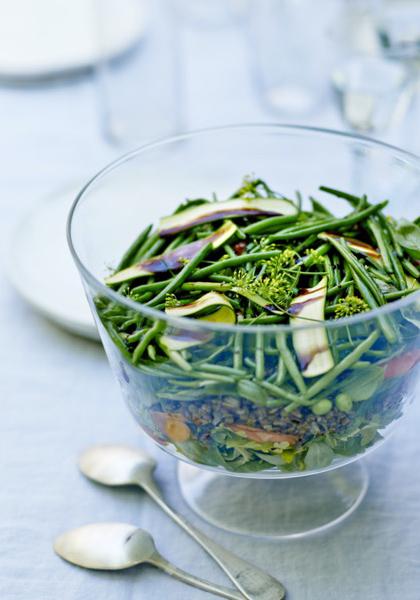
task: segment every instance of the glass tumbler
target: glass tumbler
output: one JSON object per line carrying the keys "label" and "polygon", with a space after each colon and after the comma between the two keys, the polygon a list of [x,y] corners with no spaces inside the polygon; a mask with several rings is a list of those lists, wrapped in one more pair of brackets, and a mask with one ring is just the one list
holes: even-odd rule
{"label": "glass tumbler", "polygon": [[[110,12],[109,2],[94,0],[93,5],[98,58],[95,65],[95,76],[99,106],[100,125],[103,136],[110,142],[126,149],[159,137],[173,135],[182,129],[185,108],[180,44],[177,25],[172,0],[120,0],[120,18],[116,20]],[[124,25],[131,37],[130,48],[113,59],[108,56],[107,48],[114,35],[122,29]]]}
{"label": "glass tumbler", "polygon": [[246,4],[245,30],[247,39],[254,85],[263,107],[274,114],[281,115],[285,118],[311,116],[322,111],[327,98],[329,73],[332,66],[333,44],[328,32],[333,26],[337,11],[336,3],[330,0],[324,1],[322,10],[313,2],[306,0],[249,0]]}
{"label": "glass tumbler", "polygon": [[[245,174],[253,173],[287,196],[299,189],[304,197],[317,193],[320,184],[351,191],[353,149],[355,145],[369,155],[364,176],[364,192],[373,200],[389,199],[388,213],[396,217],[416,218],[420,188],[420,159],[401,150],[363,137],[312,128],[275,125],[245,125],[204,130],[144,146],[106,167],[87,184],[76,199],[69,218],[68,237],[110,363],[131,413],[144,431],[164,450],[180,459],[179,478],[181,490],[188,503],[207,520],[231,531],[270,537],[298,536],[340,522],[358,506],[367,488],[367,473],[358,459],[383,443],[415,397],[418,378],[420,301],[419,291],[372,311],[344,319],[320,321],[291,328],[290,324],[234,325],[170,316],[103,284],[110,267],[115,267],[129,244],[145,226],[172,212],[183,199],[217,194],[220,199],[228,196]],[[342,200],[330,196],[329,208],[340,216],[347,211]],[[311,369],[322,356],[329,359],[329,367],[323,374]],[[163,341],[169,351],[161,353]]]}

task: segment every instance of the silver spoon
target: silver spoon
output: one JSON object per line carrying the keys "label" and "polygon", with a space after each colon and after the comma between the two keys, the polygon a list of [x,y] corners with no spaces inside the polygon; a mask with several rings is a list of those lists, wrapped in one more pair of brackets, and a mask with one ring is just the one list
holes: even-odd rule
{"label": "silver spoon", "polygon": [[156,462],[152,457],[142,450],[124,446],[110,445],[104,445],[90,448],[82,454],[79,461],[79,466],[82,473],[90,479],[101,484],[111,486],[138,485],[180,526],[214,559],[229,577],[240,592],[249,600],[282,600],[285,596],[285,590],[282,584],[273,577],[227,550],[206,536],[173,510],[165,501],[153,477],[153,472],[156,466]]}
{"label": "silver spoon", "polygon": [[189,585],[231,600],[243,600],[243,596],[235,591],[225,587],[216,585],[183,571],[170,563],[160,555],[156,549],[153,539],[149,533],[132,525],[121,523],[98,523],[84,526],[67,532],[58,537],[54,544],[54,551],[65,560],[83,568],[101,570],[120,570],[129,568],[143,563],[147,563],[161,569],[168,574]]}

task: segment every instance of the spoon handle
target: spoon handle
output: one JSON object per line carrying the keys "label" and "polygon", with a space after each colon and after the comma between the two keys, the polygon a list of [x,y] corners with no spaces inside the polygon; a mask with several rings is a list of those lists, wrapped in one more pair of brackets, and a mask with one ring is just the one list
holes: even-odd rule
{"label": "spoon handle", "polygon": [[203,533],[194,527],[184,518],[173,510],[166,502],[153,484],[149,485],[142,480],[141,486],[164,511],[170,517],[192,537],[219,565],[247,600],[282,600],[285,596],[285,589],[281,583],[273,577],[224,548],[209,538]]}
{"label": "spoon handle", "polygon": [[168,574],[181,581],[189,585],[220,596],[229,600],[244,600],[243,595],[223,586],[217,585],[186,572],[172,564],[165,559],[156,551],[148,560],[149,563],[161,569]]}

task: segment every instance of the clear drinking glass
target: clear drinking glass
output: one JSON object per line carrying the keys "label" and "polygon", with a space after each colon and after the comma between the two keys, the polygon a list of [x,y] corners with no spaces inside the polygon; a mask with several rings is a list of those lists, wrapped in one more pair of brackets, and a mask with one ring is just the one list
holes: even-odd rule
{"label": "clear drinking glass", "polygon": [[[420,159],[383,143],[351,135],[311,128],[270,125],[212,128],[145,146],[111,164],[90,181],[80,193],[69,216],[68,237],[107,355],[129,408],[140,426],[160,447],[183,461],[179,474],[181,490],[192,507],[211,522],[232,531],[276,537],[294,536],[322,528],[342,519],[360,503],[367,486],[366,473],[359,463],[351,463],[382,443],[414,397],[418,377],[420,305],[419,291],[376,310],[344,319],[319,322],[293,329],[288,325],[228,325],[169,316],[111,290],[102,283],[111,266],[115,266],[130,243],[144,226],[173,211],[183,199],[217,194],[220,199],[230,194],[245,174],[254,173],[286,196],[299,189],[306,198],[322,184],[350,191],[354,146],[369,152],[368,172],[364,174],[364,191],[372,200],[390,199],[389,213],[396,217],[416,218],[420,188]],[[158,335],[171,339],[173,351],[166,358],[149,348],[133,365],[126,343],[140,344],[152,326]],[[307,366],[320,354],[329,353],[333,367],[319,376]],[[329,197],[330,209],[340,215],[347,210],[342,200]],[[116,334],[123,322],[129,322],[130,341]]]}
{"label": "clear drinking glass", "polygon": [[308,0],[249,0],[246,4],[247,9],[245,23],[250,60],[255,87],[264,107],[272,112],[286,116],[299,116],[312,114],[322,109],[327,97],[329,73],[332,65],[331,61],[333,48],[327,29],[332,29],[337,9],[337,3],[330,0],[324,1],[322,11],[315,3]]}
{"label": "clear drinking glass", "polygon": [[[107,3],[102,0],[93,0],[96,38],[98,49],[98,59],[95,65],[95,76],[98,94],[101,130],[105,138],[110,142],[127,149],[159,137],[173,135],[182,130],[184,115],[183,81],[178,31],[172,0],[120,0],[120,19],[116,22]],[[122,29],[124,25],[131,40],[128,51],[121,55],[110,59],[107,48],[116,31]]]}

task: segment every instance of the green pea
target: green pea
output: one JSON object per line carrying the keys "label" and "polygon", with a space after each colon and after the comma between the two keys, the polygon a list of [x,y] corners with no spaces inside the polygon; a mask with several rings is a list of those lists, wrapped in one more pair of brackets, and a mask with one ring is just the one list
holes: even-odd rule
{"label": "green pea", "polygon": [[348,394],[344,393],[339,393],[341,394],[338,394],[335,400],[336,407],[341,411],[346,412],[350,412],[352,408],[353,403],[351,398]]}
{"label": "green pea", "polygon": [[320,416],[327,414],[331,410],[333,405],[331,401],[327,399],[323,399],[315,403],[312,407],[312,412],[317,415]]}

